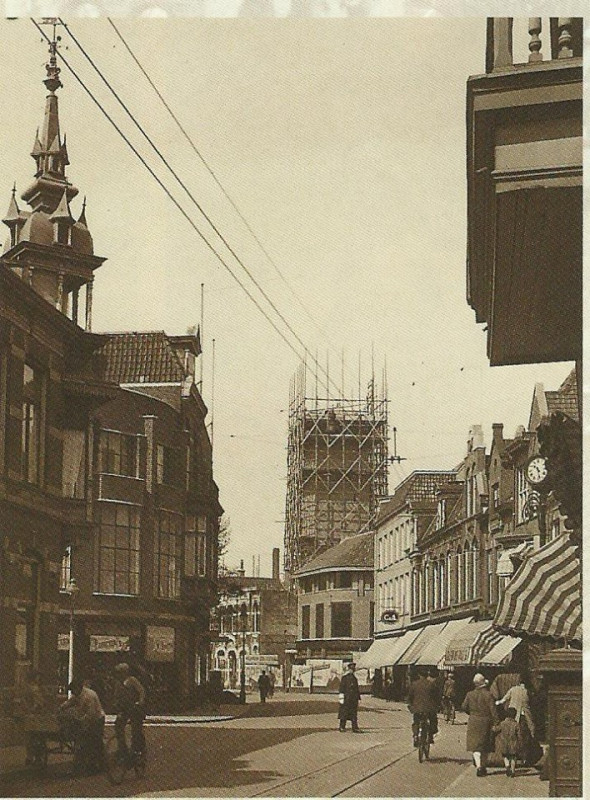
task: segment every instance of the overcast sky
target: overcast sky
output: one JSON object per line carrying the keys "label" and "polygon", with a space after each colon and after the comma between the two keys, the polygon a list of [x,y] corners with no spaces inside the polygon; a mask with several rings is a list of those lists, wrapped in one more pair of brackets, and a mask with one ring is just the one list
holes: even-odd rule
{"label": "overcast sky", "polygon": [[[398,453],[408,460],[390,470],[390,491],[413,469],[452,468],[463,456],[470,425],[482,424],[488,445],[492,422],[504,422],[507,435],[527,422],[535,381],[556,389],[569,372],[570,364],[489,368],[484,334],[465,299],[466,207],[465,154],[465,88],[467,77],[484,69],[485,19],[389,19],[359,20],[248,20],[242,19],[118,20],[118,27],[313,319],[307,316],[174,125],[106,20],[73,20],[70,27],[312,353],[325,363],[328,349],[332,376],[340,382],[342,350],[348,391],[358,385],[359,351],[365,387],[373,346],[378,367],[387,359],[391,425],[397,426]],[[232,540],[227,564],[234,567],[242,557],[249,572],[253,555],[261,554],[262,574],[269,574],[271,547],[283,545],[289,381],[299,361],[196,234],[64,67],[59,95],[62,131],[67,133],[70,179],[81,191],[71,205],[75,215],[87,194],[87,217],[97,254],[109,258],[96,277],[93,313],[95,331],[163,330],[176,335],[200,321],[200,283],[205,283],[204,400],[212,406],[212,337],[216,340],[214,423],[214,469],[222,504],[231,520]],[[29,154],[43,115],[45,46],[29,20],[0,21],[3,58],[0,188],[7,207],[14,179],[20,194],[32,180],[34,164]],[[212,243],[216,236],[145,144],[64,31],[62,52],[118,121]],[[224,247],[216,242],[235,272],[257,292]]]}

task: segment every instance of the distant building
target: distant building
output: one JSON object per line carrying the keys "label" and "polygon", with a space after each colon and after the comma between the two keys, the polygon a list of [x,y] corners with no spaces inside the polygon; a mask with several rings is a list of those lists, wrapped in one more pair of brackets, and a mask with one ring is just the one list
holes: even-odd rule
{"label": "distant building", "polygon": [[435,514],[437,490],[454,477],[454,471],[414,471],[396,487],[393,495],[381,501],[375,527],[375,597],[376,611],[374,631],[376,635],[406,627],[410,622],[412,614],[412,567],[411,556],[416,550],[417,542]]}
{"label": "distant building", "polygon": [[273,553],[273,577],[246,576],[243,567],[239,570],[222,574],[219,579],[219,596],[215,614],[218,631],[212,642],[212,666],[221,672],[226,689],[239,689],[240,683],[241,659],[244,650],[247,685],[252,686],[263,668],[275,675],[277,686],[285,684],[291,660],[289,652],[295,645],[297,610],[296,595],[286,589],[279,579],[279,548],[274,548]]}
{"label": "distant building", "polygon": [[370,532],[348,537],[308,562],[295,576],[298,596],[297,658],[331,658],[352,660],[354,652],[363,651],[371,644],[374,622],[374,605],[373,596],[374,574],[374,532]]}
{"label": "distant building", "polygon": [[347,537],[358,534],[369,527],[376,516],[379,498],[387,495],[388,431],[387,402],[385,381],[381,393],[377,391],[374,378],[369,382],[367,396],[350,399],[334,397],[318,397],[317,380],[314,397],[307,384],[307,368],[304,363],[293,378],[289,406],[289,420],[285,541],[285,573],[288,580],[316,555]]}

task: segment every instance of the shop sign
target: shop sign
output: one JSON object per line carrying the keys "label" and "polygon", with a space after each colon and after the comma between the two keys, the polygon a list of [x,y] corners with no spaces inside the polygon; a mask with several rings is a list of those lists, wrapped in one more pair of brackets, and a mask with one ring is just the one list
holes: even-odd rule
{"label": "shop sign", "polygon": [[246,654],[245,659],[245,665],[262,666],[279,666],[278,655],[254,654],[250,655]]}
{"label": "shop sign", "polygon": [[389,624],[395,623],[399,620],[399,616],[398,612],[394,609],[389,609],[383,611],[381,615],[380,620],[382,623]]}
{"label": "shop sign", "polygon": [[128,652],[130,649],[130,642],[128,636],[120,636],[114,635],[110,636],[106,635],[90,635],[90,652]]}
{"label": "shop sign", "polygon": [[146,660],[157,662],[170,662],[174,661],[175,642],[175,629],[171,627],[155,626],[146,626]]}
{"label": "shop sign", "polygon": [[445,655],[445,663],[453,666],[466,665],[470,665],[471,659],[471,647],[447,648]]}
{"label": "shop sign", "polygon": [[69,644],[70,638],[69,633],[59,633],[58,638],[57,647],[58,651],[69,651]]}

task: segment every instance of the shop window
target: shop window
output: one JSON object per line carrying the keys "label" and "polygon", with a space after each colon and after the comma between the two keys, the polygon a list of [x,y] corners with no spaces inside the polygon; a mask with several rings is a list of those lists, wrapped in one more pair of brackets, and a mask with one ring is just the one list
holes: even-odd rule
{"label": "shop window", "polygon": [[182,516],[171,512],[160,511],[159,520],[158,542],[156,552],[157,595],[162,598],[180,598],[180,577],[182,533]]}
{"label": "shop window", "polygon": [[103,473],[133,477],[138,477],[139,471],[138,437],[132,435],[114,431],[102,430],[100,434],[99,445],[99,457],[100,471]]}
{"label": "shop window", "polygon": [[97,558],[97,592],[108,594],[137,595],[139,591],[139,556],[140,512],[138,508],[133,506],[113,503],[98,503],[99,520]]}
{"label": "shop window", "polygon": [[302,610],[302,628],[301,639],[310,639],[310,605],[303,605],[301,611]]}
{"label": "shop window", "polygon": [[21,454],[21,466],[23,479],[29,483],[39,483],[39,471],[38,467],[40,458],[41,432],[41,399],[43,380],[39,370],[25,362],[24,367],[22,405]]}
{"label": "shop window", "polygon": [[315,639],[324,639],[324,603],[320,604],[317,604],[315,608]]}
{"label": "shop window", "polygon": [[352,603],[331,603],[331,634],[332,638],[350,638],[352,634]]}

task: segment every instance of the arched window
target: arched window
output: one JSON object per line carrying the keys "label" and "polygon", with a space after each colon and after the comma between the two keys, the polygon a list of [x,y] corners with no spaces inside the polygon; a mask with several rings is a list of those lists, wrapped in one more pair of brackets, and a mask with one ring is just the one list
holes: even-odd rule
{"label": "arched window", "polygon": [[466,600],[470,599],[471,595],[471,581],[470,558],[469,552],[470,548],[468,543],[465,543],[463,547],[463,579],[464,595],[463,599]]}
{"label": "arched window", "polygon": [[453,563],[453,559],[452,552],[449,550],[446,555],[446,578],[447,586],[446,591],[447,603],[448,605],[452,604],[454,600],[453,593],[452,568]]}
{"label": "arched window", "polygon": [[474,537],[471,547],[471,562],[472,584],[472,597],[473,599],[477,598],[479,586],[478,575],[479,561],[478,544],[476,539]]}
{"label": "arched window", "polygon": [[446,568],[445,557],[441,554],[439,561],[439,576],[440,598],[440,608],[446,607],[448,603],[447,594],[446,572]]}

